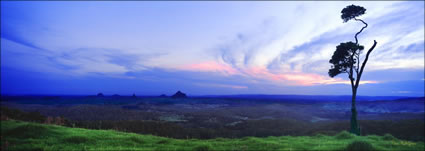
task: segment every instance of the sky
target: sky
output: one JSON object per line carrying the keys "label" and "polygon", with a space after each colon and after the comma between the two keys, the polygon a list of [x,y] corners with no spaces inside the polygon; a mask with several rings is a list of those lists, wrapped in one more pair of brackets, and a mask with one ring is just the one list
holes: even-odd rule
{"label": "sky", "polygon": [[179,90],[189,95],[274,94],[316,95],[352,95],[347,74],[341,74],[333,78],[328,77],[328,71],[331,66],[329,61],[338,44],[355,40],[353,35],[363,27],[363,23],[352,20],[344,23],[340,16],[343,8],[352,4],[363,6],[367,9],[366,14],[359,17],[370,25],[359,35],[359,42],[367,51],[372,45],[375,39],[378,43],[368,61],[359,86],[358,95],[378,96],[424,96],[425,73],[424,68],[424,1],[380,1],[376,2],[324,1],[315,2],[273,1],[266,2],[254,1],[235,1],[231,2],[217,1],[170,1],[166,2],[130,1],[121,2],[113,1],[72,2],[68,1],[50,2],[45,1],[31,2],[1,1],[1,94],[16,95],[93,95],[101,92],[106,95],[118,94],[123,95],[149,95],[172,94]]}

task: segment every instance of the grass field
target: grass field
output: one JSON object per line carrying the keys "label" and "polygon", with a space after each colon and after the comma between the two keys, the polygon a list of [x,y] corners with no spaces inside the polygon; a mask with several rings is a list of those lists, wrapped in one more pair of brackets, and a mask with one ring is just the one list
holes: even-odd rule
{"label": "grass field", "polygon": [[254,137],[247,137],[234,139],[220,138],[206,140],[190,139],[176,139],[147,135],[119,132],[112,130],[92,130],[77,128],[71,128],[60,126],[25,122],[12,120],[1,121],[1,140],[2,150],[50,150],[54,151],[59,150],[158,150],[163,151],[193,150],[197,151],[218,150],[253,150],[257,151],[262,150],[353,150],[357,149],[364,150],[424,150],[424,142],[415,142],[399,140],[390,135],[378,136],[373,135],[365,136],[354,136],[344,131],[334,136],[319,135],[313,136],[301,136],[295,137],[291,136],[269,137],[262,138]]}

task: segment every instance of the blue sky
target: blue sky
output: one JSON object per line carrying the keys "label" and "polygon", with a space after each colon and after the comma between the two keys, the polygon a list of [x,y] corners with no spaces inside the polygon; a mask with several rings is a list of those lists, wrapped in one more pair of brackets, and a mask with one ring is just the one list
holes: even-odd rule
{"label": "blue sky", "polygon": [[354,21],[343,23],[339,13],[345,6],[353,4],[360,5],[367,9],[366,14],[360,17],[370,25],[359,37],[359,43],[369,48],[375,40],[379,43],[371,55],[362,78],[363,83],[359,87],[358,95],[419,96],[424,96],[424,1],[408,2],[383,1],[377,2],[286,2],[246,2],[242,1],[230,2],[194,2],[190,1],[174,2],[106,2],[99,1],[89,2],[19,2],[1,1],[1,94],[60,94],[83,95],[99,93],[129,95],[133,93],[140,95],[148,95],[171,94],[179,90],[191,95],[228,94],[293,94],[316,95],[351,95],[351,89],[345,73],[331,79],[326,73],[331,66],[328,62],[339,43],[354,40],[354,35],[364,25]]}

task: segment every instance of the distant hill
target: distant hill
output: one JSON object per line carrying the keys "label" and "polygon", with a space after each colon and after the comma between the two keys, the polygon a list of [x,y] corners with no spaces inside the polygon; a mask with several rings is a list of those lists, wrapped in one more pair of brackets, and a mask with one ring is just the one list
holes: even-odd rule
{"label": "distant hill", "polygon": [[[351,100],[351,95],[281,95],[259,94],[240,94],[238,95],[191,95],[191,97],[196,98],[208,98],[243,99],[253,99],[260,100],[258,99],[275,100],[282,100],[315,101],[347,101]],[[49,100],[63,98],[74,98],[89,97],[102,96],[107,98],[112,96],[106,96],[100,93],[96,95],[88,95],[90,96],[84,95],[1,95],[2,100],[5,99],[9,100],[20,99],[40,99]],[[385,101],[389,100],[418,99],[424,99],[424,97],[417,97],[395,96],[357,96],[357,101]],[[150,98],[155,98],[159,96],[155,95],[141,95],[137,97]],[[180,96],[186,96],[186,94],[177,92],[175,95],[177,94]],[[158,97],[167,97],[164,93]],[[114,96],[119,96],[118,94]]]}
{"label": "distant hill", "polygon": [[187,98],[187,95],[184,93],[180,91],[178,91],[173,95],[170,97],[175,98]]}
{"label": "distant hill", "polygon": [[[351,95],[343,95],[339,96],[333,95],[277,95],[255,94],[243,94],[241,95],[209,95],[199,96],[197,97],[216,98],[230,98],[251,99],[260,99],[281,100],[289,100],[308,101],[346,101],[351,100]],[[415,97],[393,96],[357,96],[357,101],[371,101],[392,100],[405,99],[418,98],[424,98],[422,97]]]}

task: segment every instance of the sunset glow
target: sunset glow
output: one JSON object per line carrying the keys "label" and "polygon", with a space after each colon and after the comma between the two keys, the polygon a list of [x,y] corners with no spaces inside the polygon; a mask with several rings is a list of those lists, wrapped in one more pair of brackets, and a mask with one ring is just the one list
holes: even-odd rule
{"label": "sunset glow", "polygon": [[[2,94],[91,94],[101,92],[108,93],[157,95],[164,93],[174,93],[177,89],[193,95],[216,94],[282,94],[347,95],[351,94],[348,74],[341,74],[334,78],[329,78],[328,71],[331,66],[329,61],[339,42],[354,41],[354,35],[363,25],[357,22],[343,23],[340,16],[341,8],[353,3],[344,1],[336,2],[295,2],[285,1],[272,3],[268,2],[153,2],[70,2],[66,1],[52,2],[23,2],[1,1],[1,82]],[[378,45],[371,55],[360,83],[359,95],[403,95],[424,96],[424,1],[406,2],[393,1],[367,2],[359,1],[358,4],[368,8],[366,14],[360,17],[370,24],[359,37],[359,43],[368,48],[373,44],[373,40],[378,41]],[[335,92],[328,90],[342,90]]]}

